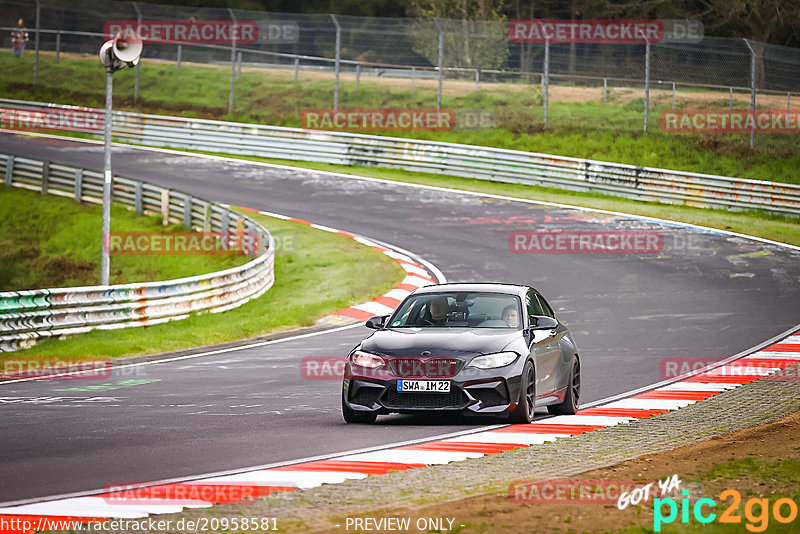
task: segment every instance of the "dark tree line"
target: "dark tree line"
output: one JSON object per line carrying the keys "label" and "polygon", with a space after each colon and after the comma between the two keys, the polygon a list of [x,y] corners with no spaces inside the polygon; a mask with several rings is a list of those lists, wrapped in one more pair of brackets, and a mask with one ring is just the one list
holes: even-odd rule
{"label": "dark tree line", "polygon": [[448,18],[473,20],[545,19],[597,19],[620,18],[643,19],[655,18],[666,19],[699,19],[704,23],[707,35],[747,38],[774,44],[800,46],[800,0],[152,0],[152,3],[221,7],[295,13],[335,13],[344,15],[390,17],[419,17],[436,16]]}

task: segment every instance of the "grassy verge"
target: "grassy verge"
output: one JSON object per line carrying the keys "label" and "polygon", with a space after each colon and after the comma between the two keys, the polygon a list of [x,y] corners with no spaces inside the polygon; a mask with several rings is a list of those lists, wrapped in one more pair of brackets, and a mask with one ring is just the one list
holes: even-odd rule
{"label": "grassy verge", "polygon": [[[79,204],[71,199],[0,185],[0,291],[31,289],[47,287],[67,287],[99,284],[101,252],[100,244],[101,228],[101,207],[93,204]],[[111,255],[110,280],[113,284],[173,279],[226,269],[248,262],[247,256],[219,255]],[[111,209],[112,232],[163,232],[186,231],[182,224],[163,227],[159,216],[140,216],[123,206],[114,204]]]}
{"label": "grassy verge", "polygon": [[358,176],[364,176],[394,181],[427,185],[493,194],[621,212],[695,224],[754,236],[800,246],[800,218],[753,211],[736,212],[724,210],[660,204],[631,200],[595,193],[576,192],[544,187],[510,184],[426,173],[416,173],[393,169],[383,169],[371,167],[351,166],[229,155],[223,156],[347,174]]}
{"label": "grassy verge", "polygon": [[[447,81],[444,86],[443,107],[458,110],[481,110],[494,112],[495,128],[478,131],[459,128],[450,132],[404,134],[409,137],[482,145],[754,179],[800,183],[800,144],[795,134],[758,134],[755,150],[750,150],[748,134],[670,134],[659,131],[658,115],[671,107],[670,93],[653,89],[649,134],[641,133],[644,104],[640,92],[632,89],[613,89],[608,104],[603,104],[600,89],[552,85],[548,129],[543,129],[543,108],[538,86],[519,83],[484,83],[478,93],[473,90],[474,85],[461,81]],[[236,83],[235,112],[228,115],[229,67],[184,63],[179,73],[171,62],[145,60],[141,67],[139,100],[133,102],[134,77],[132,71],[123,71],[114,76],[115,108],[146,112],[232,120],[286,126],[300,126],[300,111],[309,108],[328,108],[332,107],[333,74],[304,71],[296,83],[291,71],[245,68]],[[102,107],[104,99],[104,71],[95,57],[64,54],[58,63],[50,53],[41,54],[38,86],[32,86],[33,54],[14,59],[8,51],[0,51],[0,97]],[[339,105],[343,108],[362,107],[435,108],[437,87],[432,80],[418,80],[412,93],[409,81],[363,77],[358,92],[352,76],[343,76]],[[723,109],[728,107],[727,93],[689,92],[682,94],[677,107]],[[734,107],[747,107],[746,98],[737,94]],[[761,104],[777,107],[762,96]]]}
{"label": "grassy verge", "polygon": [[[263,224],[276,238],[275,285],[262,296],[235,309],[221,314],[202,314],[168,324],[111,331],[95,331],[64,340],[48,340],[24,352],[25,358],[65,358],[70,362],[147,354],[229,341],[312,324],[319,318],[355,303],[366,301],[389,290],[402,280],[404,272],[397,264],[376,250],[366,247],[347,237],[310,228],[304,225],[246,212],[249,216]],[[5,358],[16,357],[12,353]]]}

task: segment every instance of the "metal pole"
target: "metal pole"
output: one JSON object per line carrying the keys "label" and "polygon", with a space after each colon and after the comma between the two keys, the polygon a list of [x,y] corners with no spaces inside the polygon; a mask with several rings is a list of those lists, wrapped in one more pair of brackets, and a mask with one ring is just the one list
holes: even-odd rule
{"label": "metal pole", "polygon": [[603,103],[606,104],[607,104],[607,78],[604,78],[603,81]]}
{"label": "metal pole", "polygon": [[237,79],[241,77],[242,63],[242,52],[238,52],[237,55]]}
{"label": "metal pole", "polygon": [[750,50],[751,54],[751,116],[752,120],[750,142],[750,148],[754,149],[755,129],[755,119],[756,97],[756,53],[750,44],[748,39],[744,39],[745,43]]}
{"label": "metal pole", "polygon": [[479,85],[480,73],[479,69],[476,69],[475,72],[475,91],[476,93],[479,92]]}
{"label": "metal pole", "polygon": [[59,62],[60,58],[61,38],[61,31],[59,30],[56,35],[56,62]]}
{"label": "metal pole", "polygon": [[295,83],[297,83],[299,78],[298,79],[299,73],[299,58],[295,58],[294,61],[294,79]]}
{"label": "metal pole", "polygon": [[787,92],[787,114],[791,113],[790,112],[791,104],[791,93],[789,92]]}
{"label": "metal pole", "polygon": [[646,43],[645,74],[645,99],[644,122],[644,126],[643,130],[646,134],[649,120],[649,103],[650,81],[650,44],[649,39]]}
{"label": "metal pole", "polygon": [[416,71],[416,68],[413,66],[412,67],[411,89],[411,93],[414,94],[415,92]]}
{"label": "metal pole", "polygon": [[[138,100],[138,95],[140,83],[139,84],[140,76],[140,62],[137,62],[135,69],[134,101],[135,104]],[[137,33],[139,33],[142,19],[142,15],[137,3],[138,2],[131,2],[137,14]]]}
{"label": "metal pole", "polygon": [[672,82],[672,102],[671,109],[673,110],[675,109],[676,101],[676,86],[675,82]]}
{"label": "metal pole", "polygon": [[329,14],[335,26],[336,30],[335,53],[335,77],[334,100],[334,111],[338,110],[339,92],[340,59],[341,39],[341,28],[335,15],[333,14]]}
{"label": "metal pole", "polygon": [[729,89],[730,93],[729,94],[729,111],[732,111],[733,99],[733,90],[731,86]]}
{"label": "metal pole", "polygon": [[231,63],[230,83],[229,98],[228,113],[233,113],[234,105],[235,78],[236,70],[236,42],[235,35],[238,30],[236,23],[237,21],[232,9],[228,8],[229,15],[234,23],[233,30],[231,53],[230,63]]}
{"label": "metal pole", "polygon": [[109,285],[110,260],[108,248],[110,231],[110,209],[112,182],[111,157],[112,100],[113,74],[113,65],[106,67],[106,99],[104,129],[104,176],[102,214],[101,281],[101,285]]}
{"label": "metal pole", "polygon": [[181,67],[182,51],[182,45],[178,43],[177,52],[177,59],[176,68],[177,72],[180,72]]}
{"label": "metal pole", "polygon": [[544,128],[547,128],[548,124],[549,108],[549,72],[550,50],[550,44],[548,38],[545,43],[545,50],[542,81],[542,87],[544,111]]}
{"label": "metal pole", "polygon": [[361,68],[360,64],[356,64],[356,91],[358,92],[360,89],[360,80]]}
{"label": "metal pole", "polygon": [[40,1],[36,0],[35,22],[36,26],[35,33],[35,59],[34,63],[33,84],[35,86],[37,85],[38,79],[39,52],[40,46]]}
{"label": "metal pole", "polygon": [[439,77],[438,81],[437,104],[437,111],[441,110],[442,102],[443,71],[443,31],[437,18],[433,18],[438,31],[438,63]]}

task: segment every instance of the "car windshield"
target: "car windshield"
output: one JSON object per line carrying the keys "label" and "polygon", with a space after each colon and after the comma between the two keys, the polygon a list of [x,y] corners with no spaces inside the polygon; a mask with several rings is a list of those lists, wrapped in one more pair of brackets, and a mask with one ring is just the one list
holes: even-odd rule
{"label": "car windshield", "polygon": [[516,295],[493,293],[456,292],[439,292],[412,296],[401,305],[392,316],[388,326],[392,328],[417,327],[458,327],[481,328],[521,328],[522,318],[520,300]]}

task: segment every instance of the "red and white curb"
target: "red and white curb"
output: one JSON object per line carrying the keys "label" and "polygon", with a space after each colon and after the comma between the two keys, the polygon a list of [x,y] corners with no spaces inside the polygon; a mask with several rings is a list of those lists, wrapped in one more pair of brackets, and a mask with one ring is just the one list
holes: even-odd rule
{"label": "red and white curb", "polygon": [[406,271],[406,276],[399,285],[383,295],[371,301],[339,310],[331,315],[347,320],[365,321],[371,317],[390,314],[409,294],[420,287],[447,281],[443,274],[431,264],[423,265],[423,260],[416,260],[408,253],[402,253],[395,247],[390,248],[359,235],[280,214],[252,209],[243,207],[242,209],[268,216],[303,224],[316,229],[347,236],[366,246],[376,249],[397,262]]}
{"label": "red and white curb", "polygon": [[[10,525],[12,520],[26,520],[37,526],[46,525],[48,521],[106,521],[113,518],[126,519],[144,518],[152,514],[178,513],[185,508],[203,508],[237,501],[235,495],[265,496],[275,492],[294,491],[403,470],[453,462],[540,444],[673,411],[759,379],[800,380],[797,376],[781,378],[777,373],[800,362],[800,330],[785,338],[743,357],[684,376],[680,380],[617,400],[581,410],[576,415],[551,417],[529,424],[503,426],[432,441],[389,447],[385,449],[348,453],[335,457],[169,484],[159,484],[129,492],[113,492],[0,508],[0,524]],[[2,532],[26,533],[35,531],[36,527],[25,530],[5,528]]]}

